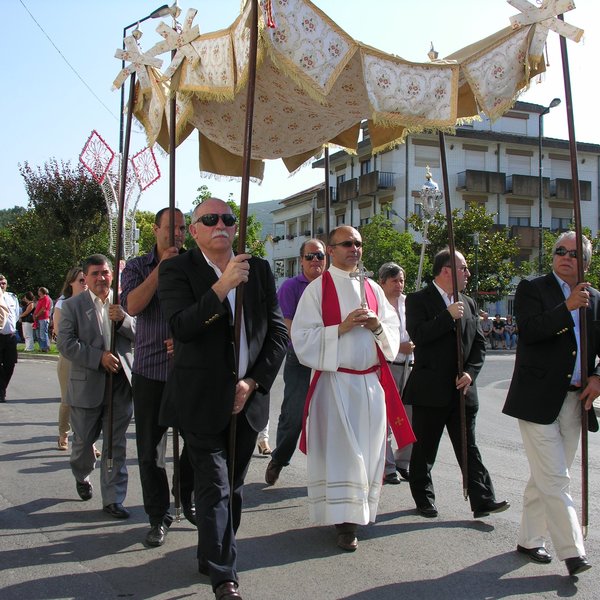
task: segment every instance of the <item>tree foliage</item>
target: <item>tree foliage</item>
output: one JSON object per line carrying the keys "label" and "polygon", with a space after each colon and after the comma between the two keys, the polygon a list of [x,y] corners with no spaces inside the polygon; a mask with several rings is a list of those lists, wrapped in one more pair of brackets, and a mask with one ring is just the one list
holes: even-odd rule
{"label": "tree foliage", "polygon": [[[494,224],[494,215],[486,213],[485,206],[471,205],[466,211],[455,209],[452,214],[456,250],[463,253],[471,271],[466,293],[475,296],[476,287],[481,292],[488,292],[487,299],[491,301],[499,300],[512,290],[511,283],[514,277],[522,277],[528,272],[528,265],[517,266],[515,260],[520,253],[516,240],[509,237],[509,232],[507,228],[497,229]],[[429,226],[426,253],[430,262],[437,252],[448,245],[448,233],[445,215],[437,213]],[[412,215],[408,220],[417,231],[423,231],[424,221],[416,215]],[[423,277],[425,281],[431,280],[431,273],[429,269]],[[478,243],[475,243],[474,233],[478,235]]]}
{"label": "tree foliage", "polygon": [[0,209],[0,228],[4,228],[14,222],[17,218],[21,216],[26,212],[26,208],[20,206],[16,206],[8,209]]}
{"label": "tree foliage", "polygon": [[417,276],[419,257],[416,251],[413,238],[409,233],[396,231],[392,222],[381,213],[373,217],[370,223],[362,226],[360,230],[364,245],[363,262],[368,271],[372,271],[376,281],[379,268],[383,263],[392,261],[397,263],[406,271],[406,283],[405,292],[414,291],[414,286]]}
{"label": "tree foliage", "polygon": [[84,248],[89,247],[89,239],[95,239],[103,229],[107,229],[108,223],[107,209],[101,188],[93,179],[81,164],[74,168],[67,162],[58,162],[54,157],[42,166],[34,169],[26,162],[19,166],[29,198],[29,207],[35,209],[37,215],[44,223],[45,231],[49,237],[63,240],[66,244],[69,262],[76,265],[85,253]]}

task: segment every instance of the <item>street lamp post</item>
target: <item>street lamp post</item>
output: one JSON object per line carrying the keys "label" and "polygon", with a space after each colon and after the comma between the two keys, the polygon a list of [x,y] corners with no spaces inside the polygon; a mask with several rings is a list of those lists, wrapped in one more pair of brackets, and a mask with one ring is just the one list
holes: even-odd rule
{"label": "street lamp post", "polygon": [[426,168],[426,181],[423,185],[419,193],[420,199],[419,203],[422,207],[424,223],[422,244],[417,277],[416,285],[415,289],[418,291],[421,287],[421,283],[428,229],[429,225],[439,208],[439,204],[443,195],[436,182],[432,181],[432,176],[428,165]]}
{"label": "street lamp post", "polygon": [[[141,23],[151,19],[159,18],[170,15],[174,18],[179,14],[180,10],[177,6],[177,1],[170,8],[166,3],[153,11],[145,17],[123,28],[123,40],[122,47],[125,51],[125,45],[124,41],[128,30],[139,25]],[[125,93],[125,85],[121,86],[120,103],[120,116],[119,155],[122,157],[124,140],[124,115]],[[125,69],[125,59],[123,59],[121,68]],[[134,36],[137,40],[141,35],[140,31],[136,37],[134,30]]]}
{"label": "street lamp post", "polygon": [[554,98],[551,102],[538,116],[538,171],[539,181],[538,185],[539,189],[539,218],[538,222],[539,232],[539,255],[538,270],[541,275],[543,272],[543,225],[542,221],[543,215],[543,199],[544,195],[543,190],[543,175],[542,152],[543,128],[543,119],[544,115],[548,114],[552,108],[558,106],[561,102],[561,98]]}

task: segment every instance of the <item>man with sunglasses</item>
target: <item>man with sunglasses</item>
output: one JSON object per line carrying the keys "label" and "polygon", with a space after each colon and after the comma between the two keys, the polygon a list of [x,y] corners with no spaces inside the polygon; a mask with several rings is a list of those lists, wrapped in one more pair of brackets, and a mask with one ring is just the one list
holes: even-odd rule
{"label": "man with sunglasses", "polygon": [[[153,228],[156,242],[150,253],[128,260],[121,277],[121,302],[128,314],[136,317],[135,355],[132,371],[132,381],[138,461],[145,511],[149,518],[150,528],[144,540],[149,547],[162,546],[173,519],[169,512],[170,502],[169,486],[164,461],[168,428],[159,423],[159,414],[163,392],[172,362],[173,342],[168,325],[161,311],[157,294],[158,278],[158,264],[180,254],[185,238],[186,228],[184,215],[177,209],[174,214],[174,246],[171,245],[171,222],[169,208],[163,208],[157,212]],[[194,476],[184,443],[179,463],[181,502],[185,518],[196,525],[193,500]]]}
{"label": "man with sunglasses", "polygon": [[[530,280],[522,280],[516,289],[514,311],[519,327],[515,368],[503,412],[517,418],[530,468],[530,477],[524,492],[523,509],[516,550],[538,563],[549,563],[552,559],[545,546],[549,535],[559,560],[564,560],[571,577],[591,568],[585,554],[582,532],[570,490],[570,471],[579,443],[582,407],[587,411],[589,431],[598,431],[598,423],[592,404],[594,399],[600,395],[600,332],[597,325],[600,321],[600,293],[586,282],[579,282],[577,262],[577,243],[575,231],[560,234],[553,248],[552,273]],[[591,262],[592,246],[588,239],[582,235],[583,265],[585,272]],[[586,378],[581,373],[581,340],[585,334],[587,341]],[[587,331],[580,331],[579,315],[581,307],[586,310]]]}
{"label": "man with sunglasses", "polygon": [[[311,370],[299,362],[290,340],[286,355],[283,377],[284,381],[284,395],[277,430],[276,445],[265,473],[265,480],[268,485],[275,485],[284,466],[288,466],[296,448],[302,427],[302,417],[307,393],[309,389]],[[291,325],[301,296],[309,283],[322,275],[325,267],[325,247],[322,241],[313,238],[304,242],[300,248],[301,267],[302,273],[285,281],[278,290],[278,299],[288,331],[291,335]]]}
{"label": "man with sunglasses", "polygon": [[[236,220],[229,205],[220,199],[210,197],[193,210],[190,232],[199,247],[160,263],[158,292],[161,308],[169,324],[174,340],[174,365],[166,385],[163,403],[173,409],[184,438],[195,475],[195,503],[198,532],[198,571],[210,578],[216,598],[242,598],[238,589],[236,533],[241,521],[243,484],[259,432],[267,425],[269,414],[269,390],[276,377],[288,343],[287,331],[278,305],[274,279],[268,263],[247,253],[233,255],[232,244],[236,231]],[[235,307],[237,293],[244,293],[239,345],[235,345]],[[237,415],[235,422],[235,456],[229,456],[232,415]],[[233,469],[233,490],[230,486],[230,468]]]}
{"label": "man with sunglasses", "polygon": [[327,272],[309,284],[300,299],[292,325],[292,339],[299,361],[316,372],[311,389],[306,441],[309,508],[313,523],[335,525],[337,532],[337,545],[345,551],[357,550],[357,526],[375,521],[383,478],[387,420],[386,415],[385,391],[379,379],[381,361],[395,359],[400,343],[398,316],[377,283],[369,281],[363,283],[369,307],[361,306],[362,289],[359,279],[353,276],[362,257],[362,240],[359,232],[350,226],[340,226],[330,232],[327,248],[332,263]]}
{"label": "man with sunglasses", "polygon": [[[426,518],[434,518],[438,516],[431,473],[443,432],[447,429],[457,460],[461,462],[463,442],[461,428],[460,391],[464,388],[467,448],[468,495],[474,518],[480,518],[509,509],[507,501],[497,502],[491,478],[482,460],[475,438],[475,431],[478,400],[475,381],[483,365],[485,354],[485,341],[474,301],[462,293],[468,281],[469,271],[464,255],[457,251],[454,258],[457,276],[458,298],[453,298],[453,282],[450,251],[447,246],[435,255],[432,268],[433,280],[425,289],[406,295],[406,317],[408,333],[415,345],[414,365],[404,390],[404,400],[413,406],[412,423],[417,440],[413,445],[410,464],[410,486],[417,513]],[[463,352],[463,373],[457,374],[457,327],[461,327]]]}

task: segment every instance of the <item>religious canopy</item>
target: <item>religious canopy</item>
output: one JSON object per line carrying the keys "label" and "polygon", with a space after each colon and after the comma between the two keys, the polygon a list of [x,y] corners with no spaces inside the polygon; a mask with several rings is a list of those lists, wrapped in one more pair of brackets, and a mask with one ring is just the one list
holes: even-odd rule
{"label": "religious canopy", "polygon": [[[355,41],[309,0],[260,0],[259,34],[252,144],[252,176],[261,180],[264,160],[281,158],[291,172],[330,143],[354,152],[357,148],[361,123],[366,120],[375,153],[400,142],[408,133],[423,130],[447,130],[482,113],[495,120],[510,108],[533,76],[544,70],[543,46],[550,29],[578,42],[584,32],[555,17],[575,7],[571,0],[546,0],[538,7],[526,0],[508,0],[520,13],[511,18],[511,25],[443,59],[424,63],[411,62]],[[177,32],[163,23],[156,29],[165,39],[144,54],[133,37],[125,38],[126,51],[117,50],[117,56],[131,62],[118,76],[113,86],[119,87],[133,70],[138,77],[134,113],[145,128],[150,146],[156,142],[169,152],[169,119],[167,105],[170,94],[177,93],[176,144],[181,143],[194,129],[198,129],[201,171],[228,176],[241,175],[248,74],[250,1],[229,29],[203,34],[192,24],[197,11],[190,9]],[[163,62],[155,56],[172,50],[172,59],[163,74],[160,70]]]}

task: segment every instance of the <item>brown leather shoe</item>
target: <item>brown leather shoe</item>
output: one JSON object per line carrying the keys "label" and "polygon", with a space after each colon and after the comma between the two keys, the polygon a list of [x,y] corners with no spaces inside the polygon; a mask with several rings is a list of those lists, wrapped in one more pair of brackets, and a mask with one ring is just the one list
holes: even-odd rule
{"label": "brown leather shoe", "polygon": [[238,584],[234,582],[228,581],[220,584],[215,590],[215,599],[219,600],[242,599],[242,597],[239,593],[238,588]]}
{"label": "brown leather shoe", "polygon": [[337,546],[345,550],[352,552],[356,550],[358,546],[358,542],[356,534],[357,529],[357,525],[353,523],[343,523],[341,524],[336,524],[335,526],[338,533],[337,538]]}
{"label": "brown leather shoe", "polygon": [[265,474],[265,482],[270,486],[274,485],[278,479],[283,466],[277,463],[273,460],[271,460],[268,465]]}

